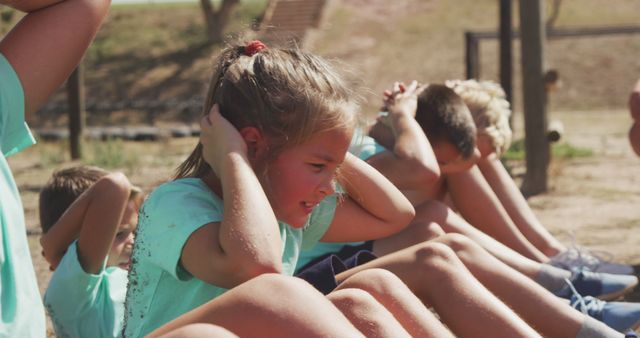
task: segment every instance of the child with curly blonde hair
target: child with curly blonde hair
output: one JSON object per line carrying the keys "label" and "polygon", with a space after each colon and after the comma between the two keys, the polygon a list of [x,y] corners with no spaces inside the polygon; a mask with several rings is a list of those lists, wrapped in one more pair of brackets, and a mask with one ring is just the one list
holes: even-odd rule
{"label": "child with curly blonde hair", "polygon": [[591,254],[587,249],[576,246],[568,248],[553,236],[540,222],[531,209],[500,160],[500,156],[508,149],[512,136],[509,120],[511,111],[503,90],[498,84],[490,81],[455,80],[447,81],[447,85],[454,89],[463,99],[470,109],[478,131],[478,145],[481,155],[475,167],[463,174],[457,175],[457,179],[463,180],[464,191],[457,195],[454,189],[452,198],[458,200],[455,206],[468,221],[524,255],[543,263],[549,263],[567,269],[587,267],[591,271],[624,274],[633,274],[632,266],[604,260]]}

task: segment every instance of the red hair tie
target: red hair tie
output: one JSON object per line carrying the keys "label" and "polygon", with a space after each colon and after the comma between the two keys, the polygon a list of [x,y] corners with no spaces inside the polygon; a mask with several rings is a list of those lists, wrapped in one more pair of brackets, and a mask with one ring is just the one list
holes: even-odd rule
{"label": "red hair tie", "polygon": [[267,47],[264,43],[259,40],[253,40],[246,45],[244,49],[244,54],[247,56],[252,56],[257,53],[264,49],[268,48]]}

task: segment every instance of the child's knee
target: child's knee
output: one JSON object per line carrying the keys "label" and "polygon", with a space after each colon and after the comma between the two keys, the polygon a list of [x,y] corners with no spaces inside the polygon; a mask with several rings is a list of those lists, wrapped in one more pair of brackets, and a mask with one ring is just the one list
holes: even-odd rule
{"label": "child's knee", "polygon": [[330,301],[343,313],[349,318],[352,319],[355,317],[372,319],[380,315],[384,307],[368,292],[359,288],[346,288],[334,291],[327,296]]}
{"label": "child's knee", "polygon": [[444,230],[442,228],[438,223],[431,221],[426,221],[418,220],[411,225],[414,230],[413,234],[417,240],[423,241],[427,241],[441,236],[445,234]]}
{"label": "child's knee", "polygon": [[464,235],[455,233],[450,233],[445,235],[438,238],[438,241],[444,243],[456,252],[457,254],[467,252],[477,252],[479,246],[472,240],[468,237]]}
{"label": "child's knee", "polygon": [[393,273],[384,269],[368,269],[359,272],[345,281],[345,286],[358,288],[366,291],[378,299],[393,297],[393,294],[400,292],[405,289],[409,291],[405,284]]}
{"label": "child's knee", "polygon": [[236,335],[225,329],[219,326],[203,323],[196,323],[188,325],[182,327],[164,335],[160,338],[172,338],[195,337],[209,337],[230,338],[237,337]]}
{"label": "child's knee", "polygon": [[270,290],[263,295],[266,297],[284,299],[282,298],[290,299],[299,298],[322,297],[322,295],[307,282],[299,278],[273,273],[266,274],[263,274],[252,279],[249,282],[252,286],[261,290]]}
{"label": "child's knee", "polygon": [[432,272],[437,271],[450,271],[459,261],[455,252],[450,247],[445,244],[436,242],[427,242],[415,247],[415,258],[414,262],[416,270],[427,276],[431,275]]}

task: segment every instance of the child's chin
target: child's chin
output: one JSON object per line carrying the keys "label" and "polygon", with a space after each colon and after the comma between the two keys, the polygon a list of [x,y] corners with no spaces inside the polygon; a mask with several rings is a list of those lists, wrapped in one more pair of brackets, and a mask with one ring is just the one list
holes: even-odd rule
{"label": "child's chin", "polygon": [[287,224],[293,228],[301,228],[305,226],[308,220],[308,217],[302,219],[301,218],[289,221],[290,222],[286,222]]}
{"label": "child's chin", "polygon": [[116,266],[120,268],[128,271],[130,268],[130,262],[126,262],[128,263],[121,263]]}

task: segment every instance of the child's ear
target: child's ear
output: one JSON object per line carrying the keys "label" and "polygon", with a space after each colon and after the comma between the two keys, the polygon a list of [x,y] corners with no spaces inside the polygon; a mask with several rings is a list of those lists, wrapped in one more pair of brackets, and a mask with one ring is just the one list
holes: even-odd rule
{"label": "child's ear", "polygon": [[267,144],[266,139],[263,134],[258,128],[254,127],[245,127],[239,131],[245,142],[247,146],[247,152],[248,158],[252,161],[263,157],[267,150]]}

